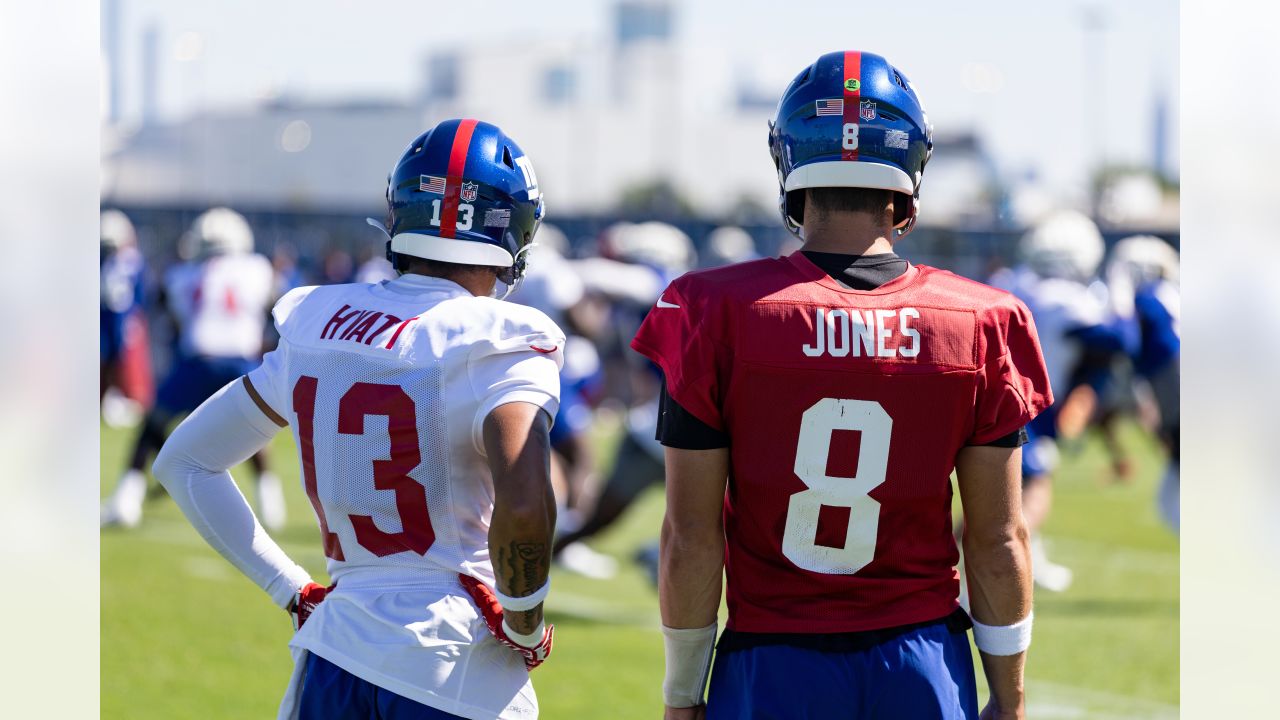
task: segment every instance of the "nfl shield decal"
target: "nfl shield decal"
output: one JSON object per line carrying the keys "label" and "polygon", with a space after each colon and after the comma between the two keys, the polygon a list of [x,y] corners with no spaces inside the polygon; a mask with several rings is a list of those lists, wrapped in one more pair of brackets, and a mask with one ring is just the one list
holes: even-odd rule
{"label": "nfl shield decal", "polygon": [[862,100],[859,109],[860,119],[868,121],[876,119],[877,115],[875,102],[871,100]]}
{"label": "nfl shield decal", "polygon": [[478,193],[478,184],[473,182],[464,182],[461,187],[460,198],[462,202],[473,202],[476,200]]}

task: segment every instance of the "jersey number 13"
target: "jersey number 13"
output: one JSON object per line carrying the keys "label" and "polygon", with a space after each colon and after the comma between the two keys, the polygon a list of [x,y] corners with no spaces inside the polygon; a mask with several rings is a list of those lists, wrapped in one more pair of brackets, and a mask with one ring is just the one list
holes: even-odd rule
{"label": "jersey number 13", "polygon": [[[365,416],[386,416],[390,440],[390,458],[373,461],[373,484],[375,489],[393,491],[402,529],[397,532],[385,532],[375,524],[372,516],[351,514],[347,516],[359,545],[379,557],[410,550],[424,556],[435,540],[424,487],[409,475],[421,462],[415,405],[411,397],[398,385],[357,382],[340,398],[336,432],[341,435],[363,435]],[[314,445],[315,413],[318,379],[311,376],[301,376],[293,388],[293,406],[298,419],[297,430],[302,461],[305,490],[318,517],[326,556],[337,561],[346,560],[339,536],[329,529],[329,523],[318,494]]]}
{"label": "jersey number 13", "polygon": [[[856,573],[872,561],[877,539],[881,504],[868,494],[886,480],[892,419],[879,403],[871,401],[824,398],[806,410],[802,417],[794,470],[807,489],[792,495],[789,502],[782,544],[782,554],[798,567],[818,573],[848,575]],[[832,435],[836,430],[861,431],[861,441],[857,471],[854,477],[834,477],[827,474]],[[849,508],[848,530],[842,547],[828,547],[816,543],[820,512],[823,506]]]}

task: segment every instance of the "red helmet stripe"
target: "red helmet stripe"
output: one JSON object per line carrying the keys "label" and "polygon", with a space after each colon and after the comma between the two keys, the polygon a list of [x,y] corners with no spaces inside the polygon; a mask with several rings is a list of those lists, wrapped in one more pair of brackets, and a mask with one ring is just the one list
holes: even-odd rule
{"label": "red helmet stripe", "polygon": [[453,141],[447,172],[447,184],[442,206],[440,237],[452,238],[456,236],[458,208],[463,176],[472,135],[478,121],[474,119],[464,119],[459,122]]}
{"label": "red helmet stripe", "polygon": [[[843,120],[844,126],[851,124],[858,125],[860,109],[861,57],[861,52],[855,51],[848,51],[844,53],[843,72],[844,76],[843,89]],[[852,150],[842,149],[842,160],[849,160],[856,161],[858,157],[858,152],[856,148]],[[852,89],[849,83],[851,79],[858,81]]]}

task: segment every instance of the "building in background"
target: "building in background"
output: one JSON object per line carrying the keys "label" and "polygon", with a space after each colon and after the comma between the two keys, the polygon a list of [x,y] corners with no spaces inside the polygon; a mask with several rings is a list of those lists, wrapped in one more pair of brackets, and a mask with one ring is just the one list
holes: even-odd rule
{"label": "building in background", "polygon": [[151,72],[160,39],[149,31],[144,41],[142,90],[145,120],[140,126],[107,128],[114,141],[105,145],[103,198],[105,203],[162,205],[227,203],[252,207],[369,209],[377,205],[386,174],[406,142],[423,129],[449,117],[468,116],[493,121],[512,134],[533,159],[553,213],[596,213],[609,211],[630,188],[665,180],[701,214],[720,216],[747,201],[768,209],[776,204],[776,178],[764,142],[773,106],[749,98],[770,95],[724,69],[724,75],[694,87],[680,77],[684,58],[677,37],[677,13],[669,0],[623,0],[614,6],[612,30],[591,38],[544,38],[519,44],[435,48],[423,59],[420,89],[412,103],[314,103],[268,99],[253,107],[208,109],[172,123],[153,123],[155,77]]}
{"label": "building in background", "polygon": [[[216,204],[230,205],[269,225],[258,236],[269,245],[284,237],[305,254],[341,244],[365,252],[373,231],[360,223],[365,215],[381,216],[386,174],[411,138],[447,117],[471,116],[495,122],[516,138],[535,163],[551,218],[577,243],[592,241],[601,228],[621,216],[636,219],[657,217],[679,223],[698,243],[717,223],[730,222],[750,229],[762,253],[776,252],[789,238],[777,220],[777,177],[766,148],[767,127],[785,80],[750,57],[730,58],[681,36],[679,5],[673,0],[614,0],[607,24],[586,36],[544,34],[499,44],[471,38],[429,48],[418,61],[419,77],[407,99],[318,100],[267,93],[251,105],[204,108],[177,120],[158,119],[158,72],[179,72],[199,96],[201,38],[191,31],[170,39],[147,25],[138,39],[141,61],[133,74],[142,102],[141,121],[121,122],[121,82],[120,0],[105,0],[103,36],[107,86],[104,102],[102,197],[104,205],[126,207],[159,224],[139,226],[143,246],[167,247],[189,215]],[[1031,168],[1001,169],[976,130],[952,127],[939,135],[925,180],[920,229],[904,252],[975,272],[1016,237],[1016,231],[1062,202]],[[1159,196],[1153,196],[1151,178],[1119,177],[1095,194],[1102,227],[1174,234],[1177,226],[1176,177],[1168,156],[1171,148],[1165,95],[1153,96],[1152,157]],[[958,241],[953,233],[988,233],[984,241]],[[176,66],[158,61],[172,52]]]}

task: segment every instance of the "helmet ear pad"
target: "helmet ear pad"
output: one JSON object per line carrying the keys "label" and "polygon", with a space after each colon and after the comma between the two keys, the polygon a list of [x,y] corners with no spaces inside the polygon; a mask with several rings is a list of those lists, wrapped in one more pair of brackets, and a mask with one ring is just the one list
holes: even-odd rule
{"label": "helmet ear pad", "polygon": [[893,228],[900,228],[909,221],[913,219],[916,213],[916,205],[914,197],[900,192],[893,192],[894,205]]}
{"label": "helmet ear pad", "polygon": [[807,193],[805,189],[801,189],[784,192],[784,213],[798,227],[802,226],[804,221],[804,212],[806,203]]}

